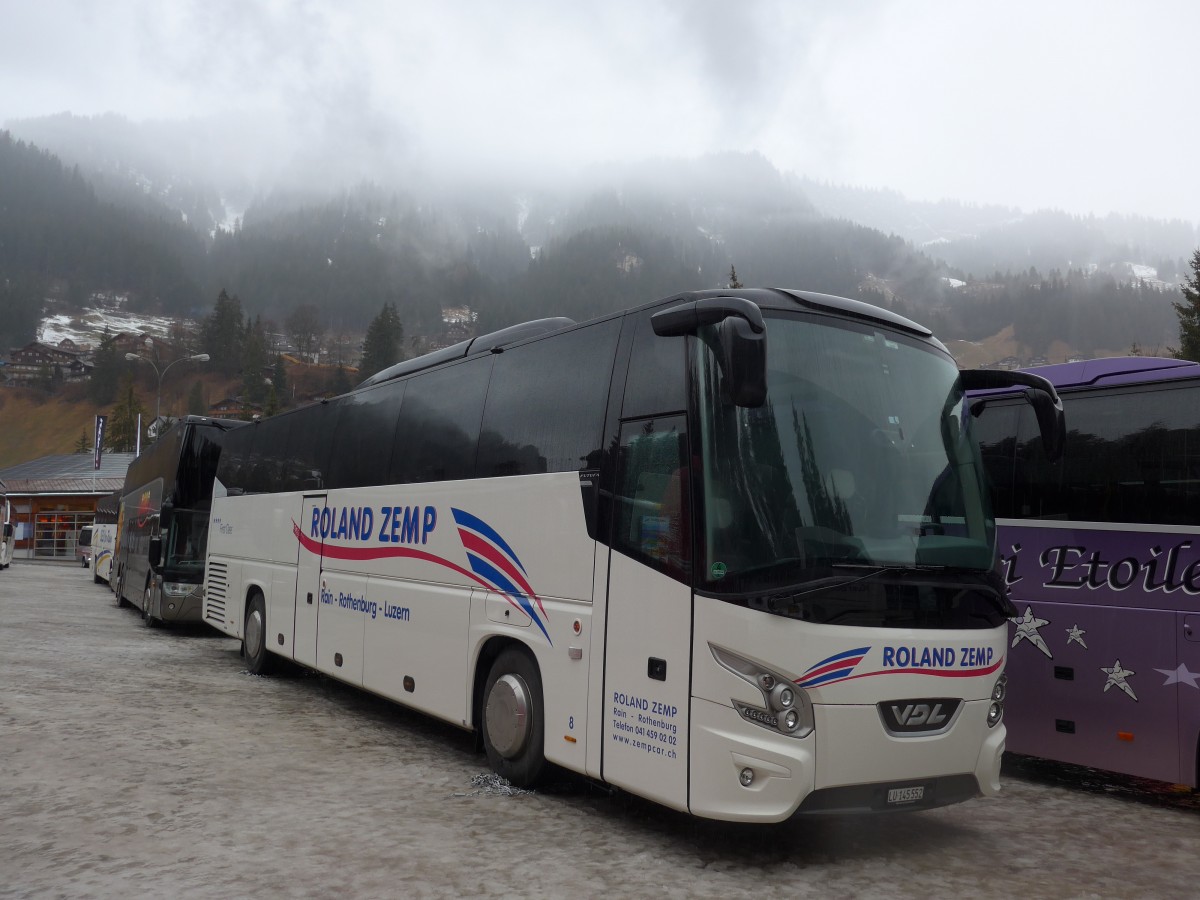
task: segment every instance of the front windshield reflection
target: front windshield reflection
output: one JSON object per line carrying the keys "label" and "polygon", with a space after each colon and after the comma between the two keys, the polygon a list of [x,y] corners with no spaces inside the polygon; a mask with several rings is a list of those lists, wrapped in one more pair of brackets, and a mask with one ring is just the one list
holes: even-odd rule
{"label": "front windshield reflection", "polygon": [[917,340],[825,319],[776,317],[768,321],[768,401],[758,409],[737,408],[723,399],[718,366],[707,339],[697,342],[699,357],[704,520],[701,569],[707,587],[716,591],[762,590],[828,576],[832,567],[864,566],[939,567],[986,570],[992,566],[994,529],[955,366],[947,356]]}

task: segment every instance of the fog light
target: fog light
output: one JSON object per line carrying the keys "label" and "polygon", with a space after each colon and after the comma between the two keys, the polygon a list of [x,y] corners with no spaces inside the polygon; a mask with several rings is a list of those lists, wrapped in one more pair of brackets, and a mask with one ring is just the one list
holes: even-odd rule
{"label": "fog light", "polygon": [[1002,675],[995,684],[992,694],[992,700],[1002,703],[1005,700],[1007,691],[1007,675]]}
{"label": "fog light", "polygon": [[999,723],[1003,716],[1003,704],[993,701],[990,706],[988,711],[987,720],[988,727],[993,727]]}
{"label": "fog light", "polygon": [[743,787],[747,787],[751,786],[754,780],[754,773],[753,769],[746,767],[741,770],[739,774],[739,779],[740,783]]}
{"label": "fog light", "polygon": [[789,709],[780,716],[778,720],[780,728],[787,732],[794,732],[799,726],[800,720],[798,712],[794,709]]}

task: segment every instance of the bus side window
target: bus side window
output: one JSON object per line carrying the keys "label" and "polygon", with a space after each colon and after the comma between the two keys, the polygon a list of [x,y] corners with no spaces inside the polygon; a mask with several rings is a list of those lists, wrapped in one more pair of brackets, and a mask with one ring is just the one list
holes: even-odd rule
{"label": "bus side window", "polygon": [[687,405],[687,375],[685,359],[686,340],[679,337],[660,337],[653,332],[650,318],[655,309],[644,314],[636,321],[633,346],[624,393],[622,418],[627,419],[685,410]]}
{"label": "bus side window", "polygon": [[475,466],[484,403],[494,355],[488,354],[451,366],[416,375],[407,381],[397,422],[393,449],[389,466],[391,483],[420,483],[475,478]]}
{"label": "bus side window", "polygon": [[508,349],[496,357],[484,412],[476,475],[482,477],[573,471],[596,466],[603,438],[605,403],[609,390],[621,320],[614,319]]}
{"label": "bus side window", "polygon": [[690,484],[685,416],[673,416],[626,422],[621,428],[613,548],[685,583],[690,583],[691,571]]}

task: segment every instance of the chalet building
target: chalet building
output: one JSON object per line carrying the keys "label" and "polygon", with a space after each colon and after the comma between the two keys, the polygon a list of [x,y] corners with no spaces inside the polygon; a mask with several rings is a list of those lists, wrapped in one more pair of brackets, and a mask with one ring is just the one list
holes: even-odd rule
{"label": "chalet building", "polygon": [[79,530],[94,521],[98,502],[107,495],[122,488],[129,464],[136,456],[132,453],[109,453],[102,456],[100,469],[94,469],[94,455],[87,453],[47,456],[1,470],[0,475],[13,510],[14,536],[14,556],[19,559],[74,560]]}
{"label": "chalet building", "polygon": [[38,341],[11,350],[8,364],[4,370],[9,382],[18,384],[31,382],[43,377],[48,373],[53,376],[57,373],[67,382],[87,380],[91,375],[92,363],[85,358],[86,354],[69,339],[65,339],[57,345]]}
{"label": "chalet building", "polygon": [[226,398],[210,405],[208,416],[215,418],[227,418],[240,419],[248,421],[261,417],[264,410],[262,406],[235,397],[233,398]]}

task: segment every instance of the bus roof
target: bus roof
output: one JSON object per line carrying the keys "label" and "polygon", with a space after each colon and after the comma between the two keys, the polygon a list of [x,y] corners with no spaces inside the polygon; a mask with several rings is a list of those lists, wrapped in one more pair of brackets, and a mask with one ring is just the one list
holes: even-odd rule
{"label": "bus roof", "polygon": [[813,311],[831,313],[872,322],[911,333],[927,340],[945,349],[927,328],[888,310],[860,301],[816,292],[774,288],[738,288],[685,292],[657,300],[632,309],[603,315],[580,324],[566,317],[545,318],[518,324],[407,360],[368,376],[356,388],[364,388],[479,353],[500,348],[581,324],[591,324],[602,319],[640,310],[646,310],[694,300],[722,297],[739,297],[750,301],[763,309],[787,309],[806,308]]}
{"label": "bus roof", "polygon": [[1200,363],[1180,359],[1151,357],[1112,357],[1028,368],[1020,370],[1045,377],[1059,390],[1084,387],[1129,384],[1200,377]]}

